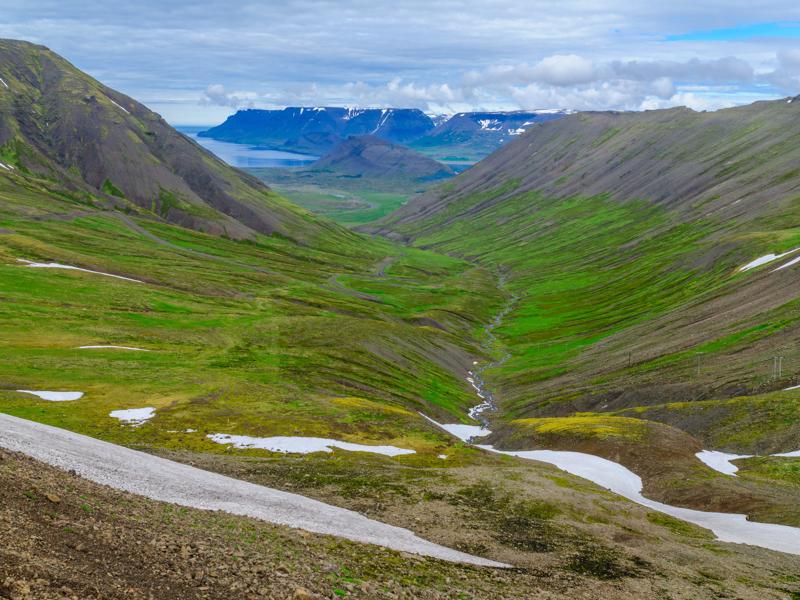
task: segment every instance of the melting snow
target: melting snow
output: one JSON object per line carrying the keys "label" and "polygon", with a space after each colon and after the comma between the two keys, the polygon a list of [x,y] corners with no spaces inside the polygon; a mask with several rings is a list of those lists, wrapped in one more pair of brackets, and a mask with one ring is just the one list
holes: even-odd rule
{"label": "melting snow", "polygon": [[46,391],[22,390],[16,390],[16,392],[34,395],[44,400],[56,402],[72,401],[80,399],[85,394],[82,392],[68,392]]}
{"label": "melting snow", "polygon": [[[772,253],[760,257],[739,268],[738,271],[743,272],[762,265],[784,257],[795,252],[800,249],[800,248],[796,248],[777,255]],[[780,268],[790,265],[787,264]]]}
{"label": "melting snow", "polygon": [[416,451],[387,445],[367,445],[345,442],[332,439],[312,437],[284,436],[261,438],[247,436],[220,434],[210,434],[206,437],[219,444],[230,444],[237,448],[252,448],[268,450],[274,452],[306,454],[316,452],[331,452],[333,447],[351,451],[370,452],[393,457],[401,455],[412,454]]}
{"label": "melting snow", "polygon": [[134,428],[140,426],[155,416],[155,408],[149,407],[144,408],[120,410],[112,411],[109,416],[120,420],[122,423],[132,425]]}
{"label": "melting snow", "polygon": [[800,450],[796,451],[795,451],[784,453],[780,453],[772,455],[772,456],[785,457],[800,457]]}
{"label": "melting snow", "polygon": [[[641,478],[620,464],[594,455],[577,452],[545,450],[519,451],[500,451],[489,445],[476,445],[481,449],[502,454],[549,463],[560,469],[593,482],[636,503],[711,530],[720,541],[755,545],[800,556],[800,528],[748,521],[746,515],[740,514],[709,512],[671,506],[645,498],[641,492],[643,486]],[[469,441],[469,436],[465,437],[456,433],[469,426],[441,424],[423,415],[428,420],[465,441]],[[480,428],[484,436],[490,432],[485,429]]]}
{"label": "melting snow", "polygon": [[775,272],[791,266],[799,262],[800,262],[800,257],[797,257],[771,271],[771,272]]}
{"label": "melting snow", "polygon": [[0,79],[0,83],[2,83],[6,89],[10,89],[7,83],[1,77]]}
{"label": "melting snow", "polygon": [[483,119],[478,121],[481,130],[494,131],[498,131],[502,129],[500,121],[496,119]]}
{"label": "melting snow", "polygon": [[53,262],[49,263],[40,263],[22,259],[16,259],[20,262],[25,263],[26,266],[34,268],[50,268],[74,270],[101,275],[139,283],[143,283],[142,281],[122,276],[77,267]]}
{"label": "melting snow", "polygon": [[79,346],[78,349],[118,349],[136,351],[140,351],[149,352],[149,350],[135,347],[120,346],[114,345],[87,345],[85,346]]}
{"label": "melting snow", "polygon": [[108,98],[112,104],[119,108],[127,114],[130,114],[130,112],[125,108],[119,104],[109,97]]}
{"label": "melting snow", "polygon": [[0,162],[0,168],[2,168],[6,170],[12,170],[14,166],[8,165],[6,163]]}
{"label": "melting snow", "polygon": [[800,385],[794,385],[796,386],[791,386],[786,388],[785,387],[783,391],[793,390],[796,389],[800,389]]}
{"label": "melting snow", "polygon": [[714,470],[734,477],[739,468],[730,461],[746,458],[749,458],[753,455],[740,455],[710,450],[704,450],[695,454],[697,458]]}

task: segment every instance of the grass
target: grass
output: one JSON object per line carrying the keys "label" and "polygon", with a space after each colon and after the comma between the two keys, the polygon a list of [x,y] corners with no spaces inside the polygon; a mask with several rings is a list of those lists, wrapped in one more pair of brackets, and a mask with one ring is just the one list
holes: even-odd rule
{"label": "grass", "polygon": [[291,201],[309,210],[349,227],[361,225],[380,219],[388,215],[422,192],[437,184],[437,182],[426,182],[404,177],[381,177],[367,176],[355,178],[337,175],[333,173],[303,169],[252,168],[247,170],[263,180]]}
{"label": "grass", "polygon": [[587,439],[607,439],[631,441],[639,441],[643,440],[648,430],[647,423],[639,419],[600,415],[580,416],[520,419],[511,421],[509,425],[515,428],[515,436],[521,436],[533,434],[545,436],[566,436]]}
{"label": "grass", "polygon": [[703,441],[706,447],[740,453],[757,453],[766,454],[796,450],[800,439],[800,396],[794,391],[778,391],[749,396],[688,402],[678,402],[619,410],[617,414],[666,423],[676,426],[696,436]]}
{"label": "grass", "polygon": [[[18,201],[0,209],[0,226],[14,233],[0,235],[0,347],[6,359],[0,364],[0,407],[2,411],[125,444],[220,453],[231,451],[204,438],[206,433],[322,436],[364,443],[391,443],[430,454],[450,440],[423,421],[417,410],[461,421],[475,399],[460,373],[480,351],[475,334],[503,302],[492,273],[467,262],[357,236],[320,239],[313,249],[276,236],[234,241],[139,218],[135,223],[155,240],[110,214],[97,213],[59,218],[53,199],[16,189],[8,195]],[[50,260],[139,279],[140,283],[72,271],[27,268],[17,258]],[[111,410],[155,406],[157,417],[139,428],[127,427],[107,415]],[[86,393],[80,401],[55,404],[17,393],[15,389],[79,390]],[[91,344],[110,344],[145,348],[151,352],[76,349]],[[446,322],[446,330],[419,324],[427,317]],[[375,265],[389,256],[395,261],[379,277]],[[34,222],[17,210],[40,211],[42,219]]]}

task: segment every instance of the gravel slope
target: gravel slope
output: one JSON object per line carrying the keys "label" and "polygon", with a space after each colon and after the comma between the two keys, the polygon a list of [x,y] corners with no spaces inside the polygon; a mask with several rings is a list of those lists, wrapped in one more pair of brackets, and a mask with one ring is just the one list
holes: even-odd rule
{"label": "gravel slope", "polygon": [[63,470],[71,470],[91,481],[158,500],[201,509],[220,510],[315,532],[382,546],[392,549],[446,560],[483,566],[504,567],[508,565],[459,552],[421,539],[408,530],[371,520],[355,512],[330,505],[295,494],[280,491],[212,473],[61,429],[6,415],[0,413],[0,447],[22,453]]}

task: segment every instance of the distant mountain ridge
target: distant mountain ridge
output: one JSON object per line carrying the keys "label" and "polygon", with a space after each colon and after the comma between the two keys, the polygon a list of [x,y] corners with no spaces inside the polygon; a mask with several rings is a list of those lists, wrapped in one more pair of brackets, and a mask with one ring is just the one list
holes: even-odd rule
{"label": "distant mountain ridge", "polygon": [[222,141],[323,155],[351,136],[369,135],[395,143],[405,144],[436,159],[455,158],[467,163],[483,158],[536,123],[557,119],[570,112],[563,110],[517,111],[509,112],[464,112],[453,115],[436,115],[432,117],[417,109],[401,108],[375,109],[371,108],[361,109],[334,107],[288,107],[281,110],[246,109],[229,116],[224,123],[199,133],[200,136]]}
{"label": "distant mountain ridge", "polygon": [[254,109],[240,110],[220,125],[200,133],[200,137],[207,137],[223,141],[318,153],[326,152],[350,136],[370,135],[393,142],[405,143],[418,138],[436,127],[429,116],[417,109],[359,109],[336,107],[288,107],[281,110],[264,110]]}
{"label": "distant mountain ridge", "polygon": [[488,112],[466,112],[458,113],[440,122],[435,129],[424,136],[413,141],[410,145],[417,150],[435,155],[440,159],[449,156],[463,158],[467,160],[478,160],[487,156],[507,142],[522,134],[535,124],[558,119],[572,112],[567,110],[548,109],[536,111]]}

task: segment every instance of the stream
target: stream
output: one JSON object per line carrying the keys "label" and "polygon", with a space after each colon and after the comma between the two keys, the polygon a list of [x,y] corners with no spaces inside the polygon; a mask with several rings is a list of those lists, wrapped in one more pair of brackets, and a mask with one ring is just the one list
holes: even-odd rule
{"label": "stream", "polygon": [[[646,498],[642,493],[643,485],[640,477],[620,464],[594,455],[578,452],[549,450],[505,451],[477,443],[479,439],[490,434],[488,416],[499,411],[494,394],[489,390],[483,377],[486,370],[501,365],[511,356],[507,351],[500,358],[478,367],[474,364],[467,379],[481,401],[468,411],[468,416],[481,425],[441,424],[423,415],[427,419],[457,438],[487,451],[550,464],[564,471],[585,479],[643,506],[711,530],[720,541],[753,545],[800,556],[800,528],[790,526],[748,521],[746,514],[710,512],[673,506]],[[488,355],[492,352],[496,337],[493,332],[501,325],[505,317],[512,311],[518,300],[518,296],[512,296],[507,305],[486,328],[487,338],[483,345]],[[505,289],[505,279],[501,277],[499,286]]]}

